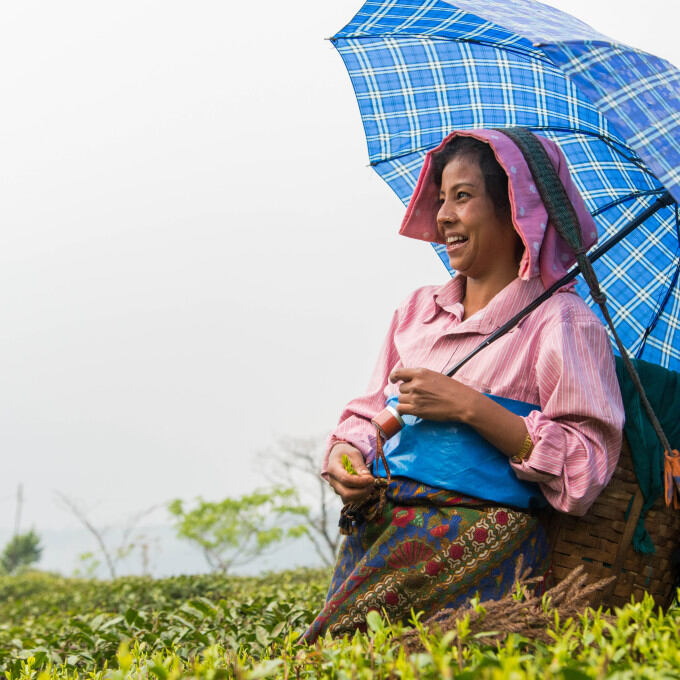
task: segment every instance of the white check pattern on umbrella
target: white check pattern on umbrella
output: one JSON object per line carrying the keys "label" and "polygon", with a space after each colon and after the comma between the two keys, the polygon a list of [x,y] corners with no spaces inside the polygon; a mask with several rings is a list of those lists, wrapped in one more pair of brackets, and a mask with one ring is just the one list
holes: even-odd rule
{"label": "white check pattern on umbrella", "polygon": [[[369,0],[344,29],[332,38],[349,72],[363,121],[371,164],[405,204],[411,196],[426,152],[453,129],[524,126],[561,144],[573,177],[598,225],[600,243],[620,230],[667,190],[680,201],[680,72],[665,60],[610,41],[573,17],[531,0],[512,1]],[[662,209],[597,261],[595,267],[620,336],[631,355],[680,371],[680,293],[677,288],[680,250],[677,205]],[[579,281],[580,293],[592,304],[584,283]],[[440,246],[435,246],[446,265],[447,259]]]}

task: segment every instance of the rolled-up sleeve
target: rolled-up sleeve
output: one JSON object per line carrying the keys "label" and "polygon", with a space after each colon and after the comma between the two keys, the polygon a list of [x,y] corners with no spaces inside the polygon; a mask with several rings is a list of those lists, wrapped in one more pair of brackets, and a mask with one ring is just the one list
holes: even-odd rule
{"label": "rolled-up sleeve", "polygon": [[399,323],[399,309],[394,314],[386,337],[381,349],[372,375],[365,393],[349,402],[344,409],[337,425],[329,437],[321,471],[322,476],[327,473],[330,451],[337,442],[344,441],[354,445],[362,454],[368,465],[375,458],[376,446],[375,428],[370,421],[386,405],[384,392],[390,373],[399,365],[399,357],[394,342],[394,335]]}
{"label": "rolled-up sleeve", "polygon": [[594,317],[575,315],[570,319],[559,323],[545,332],[535,366],[542,411],[533,411],[523,419],[535,447],[525,462],[512,464],[518,478],[539,483],[543,493],[553,507],[569,514],[583,515],[609,481],[617,464],[621,446],[624,412],[610,342],[604,327]]}

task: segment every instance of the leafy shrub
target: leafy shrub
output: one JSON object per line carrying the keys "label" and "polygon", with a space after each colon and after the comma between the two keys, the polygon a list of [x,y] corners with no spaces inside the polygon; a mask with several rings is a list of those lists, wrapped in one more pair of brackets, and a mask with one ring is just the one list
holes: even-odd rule
{"label": "leafy shrub", "polygon": [[6,573],[10,574],[15,572],[19,569],[26,567],[39,561],[43,550],[40,544],[40,537],[32,530],[27,532],[15,534],[9,541],[4,548],[0,557],[0,573]]}
{"label": "leafy shrub", "polygon": [[43,668],[49,663],[84,669],[99,668],[114,661],[121,642],[128,640],[143,643],[146,651],[172,651],[184,658],[194,657],[207,646],[218,644],[235,649],[242,647],[259,654],[273,640],[282,640],[289,630],[302,630],[323,603],[328,575],[326,571],[300,570],[261,578],[226,577],[217,575],[183,576],[159,580],[137,577],[127,577],[109,581],[77,580],[36,572],[14,577],[0,577],[0,670],[19,671],[21,659],[36,658],[35,668]]}
{"label": "leafy shrub", "polygon": [[7,680],[75,680],[79,678],[126,680],[149,677],[159,680],[281,677],[286,678],[489,678],[532,678],[570,680],[589,678],[680,678],[680,609],[676,606],[665,613],[655,610],[651,597],[617,611],[613,620],[589,609],[577,620],[554,620],[549,629],[549,643],[529,641],[511,633],[502,645],[481,643],[482,637],[473,635],[464,619],[456,629],[443,633],[426,631],[416,619],[415,626],[424,651],[408,654],[401,642],[406,630],[401,624],[391,625],[374,612],[369,615],[369,632],[336,641],[328,638],[311,647],[297,644],[299,636],[321,607],[330,575],[326,570],[299,570],[253,578],[211,576],[184,576],[159,580],[129,577],[102,582],[64,578],[39,572],[0,578],[0,666]]}

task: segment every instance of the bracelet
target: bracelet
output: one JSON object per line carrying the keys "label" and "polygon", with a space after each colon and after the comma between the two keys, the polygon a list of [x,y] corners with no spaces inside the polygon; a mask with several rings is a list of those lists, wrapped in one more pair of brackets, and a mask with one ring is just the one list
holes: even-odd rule
{"label": "bracelet", "polygon": [[521,463],[528,458],[533,450],[534,445],[530,435],[528,433],[525,438],[519,451],[511,457],[511,461],[517,464]]}

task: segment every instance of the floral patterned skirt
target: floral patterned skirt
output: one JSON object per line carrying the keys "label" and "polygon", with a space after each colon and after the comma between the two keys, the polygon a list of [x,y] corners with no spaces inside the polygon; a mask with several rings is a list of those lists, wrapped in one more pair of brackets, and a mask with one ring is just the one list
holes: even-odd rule
{"label": "floral patterned skirt", "polygon": [[424,612],[426,618],[444,608],[457,607],[479,592],[481,599],[500,599],[513,587],[516,560],[522,555],[525,567],[532,566],[534,575],[544,575],[549,566],[549,551],[546,536],[537,519],[529,513],[505,507],[491,506],[485,502],[404,479],[393,478],[387,490],[387,498],[382,515],[378,520],[361,524],[353,535],[344,537],[324,607],[302,638],[310,643],[328,631],[335,636],[351,633],[356,629],[365,630],[367,613],[372,610],[387,614],[391,621],[409,621],[412,610]]}

